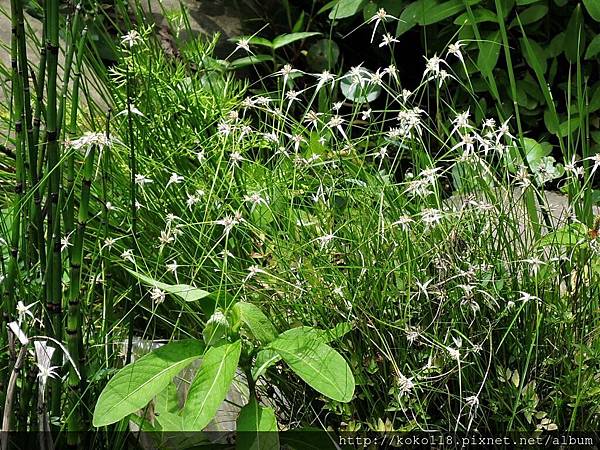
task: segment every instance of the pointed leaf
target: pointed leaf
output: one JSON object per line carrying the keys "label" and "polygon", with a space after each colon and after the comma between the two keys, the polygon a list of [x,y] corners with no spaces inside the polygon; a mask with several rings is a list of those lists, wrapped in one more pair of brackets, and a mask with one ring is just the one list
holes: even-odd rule
{"label": "pointed leaf", "polygon": [[366,0],[339,0],[335,6],[334,6],[329,15],[329,19],[336,20],[345,18],[350,17],[357,13],[364,4]]}
{"label": "pointed leaf", "polygon": [[169,343],[155,350],[121,369],[108,383],[100,395],[96,404],[93,419],[93,426],[98,427],[114,423],[146,406],[150,400],[163,390],[182,369],[201,356],[204,350],[204,345],[196,340],[190,339]]}
{"label": "pointed leaf", "polygon": [[230,61],[229,67],[236,69],[247,66],[257,64],[262,62],[273,61],[273,57],[269,55],[258,54],[256,55],[252,55],[245,57],[240,58]]}
{"label": "pointed leaf", "polygon": [[276,37],[273,41],[273,48],[277,49],[290,44],[299,40],[305,39],[312,36],[316,36],[322,34],[318,32],[296,32],[298,33],[283,34]]}
{"label": "pointed leaf", "polygon": [[258,352],[252,369],[252,378],[256,380],[271,366],[281,360],[280,355],[276,351],[269,349],[263,349]]}
{"label": "pointed leaf", "polygon": [[594,37],[588,46],[585,55],[585,59],[588,60],[592,59],[597,56],[599,52],[600,54],[600,33]]}
{"label": "pointed leaf", "polygon": [[190,302],[200,300],[211,295],[210,293],[201,289],[189,285],[181,284],[171,285],[157,281],[149,277],[129,269],[125,269],[142,282],[153,287],[156,287],[168,293],[179,296],[185,301]]}
{"label": "pointed leaf", "polygon": [[492,73],[497,64],[500,52],[501,45],[500,40],[500,32],[498,31],[488,35],[487,39],[481,42],[479,53],[477,60],[477,65],[483,74],[489,77]]}
{"label": "pointed leaf", "polygon": [[597,85],[589,101],[589,103],[588,112],[591,113],[596,111],[600,109],[600,84],[598,85]]}
{"label": "pointed leaf", "polygon": [[553,232],[548,233],[539,240],[537,245],[542,246],[554,245],[561,246],[575,246],[585,242],[587,235],[587,230],[584,224],[578,223],[571,223]]}
{"label": "pointed leaf", "polygon": [[596,0],[583,0],[583,3],[588,13],[595,21],[600,22],[600,1]]}
{"label": "pointed leaf", "polygon": [[417,21],[419,24],[424,26],[434,24],[453,16],[461,12],[465,9],[465,3],[472,5],[479,4],[481,0],[451,0],[438,4],[432,5],[427,10],[421,9],[417,15]]}
{"label": "pointed leaf", "polygon": [[236,450],[277,450],[280,448],[278,435],[277,422],[273,408],[260,406],[255,398],[251,397],[250,402],[242,408],[239,414],[237,422],[237,429]]}
{"label": "pointed leaf", "polygon": [[334,400],[342,402],[349,402],[354,395],[355,383],[351,370],[342,356],[332,348],[316,339],[313,334],[304,332],[299,327],[283,333],[269,345],[270,349],[275,350],[298,376],[320,393]]}
{"label": "pointed leaf", "polygon": [[154,406],[154,411],[159,414],[166,413],[177,413],[179,409],[179,403],[177,391],[177,387],[174,382],[170,382],[167,387],[157,394],[155,399]]}
{"label": "pointed leaf", "polygon": [[261,310],[260,308],[253,304],[246,302],[237,302],[232,309],[232,313],[245,325],[256,339],[262,344],[267,344],[276,338],[278,334],[271,322]]}
{"label": "pointed leaf", "polygon": [[531,24],[540,20],[547,15],[548,11],[548,5],[534,5],[530,7],[519,13],[517,18],[516,18],[510,23],[509,28],[517,26],[520,22],[522,26],[526,25]]}
{"label": "pointed leaf", "polygon": [[547,60],[545,52],[541,45],[535,41],[531,39],[525,38],[520,39],[522,52],[528,65],[535,71],[541,74],[545,73],[547,69]]}
{"label": "pointed leaf", "polygon": [[[286,333],[289,337],[294,334],[308,336],[324,344],[339,339],[352,330],[352,325],[347,322],[343,322],[336,325],[332,328],[328,330],[321,330],[310,327],[298,327],[287,331]],[[259,351],[256,356],[254,364],[252,368],[252,378],[256,380],[271,366],[281,360],[280,355],[273,350],[267,348]]]}
{"label": "pointed leaf", "polygon": [[182,431],[182,418],[177,414],[179,409],[179,403],[177,389],[175,383],[171,382],[167,387],[156,396],[154,404],[155,417],[160,425],[163,432],[177,432]]}
{"label": "pointed leaf", "polygon": [[434,0],[417,0],[409,3],[403,11],[399,18],[396,31],[396,36],[400,36],[414,27],[419,21],[431,8],[436,6],[437,2]]}
{"label": "pointed leaf", "polygon": [[218,347],[213,347],[208,350],[203,358],[202,363],[191,385],[182,413],[184,431],[200,431],[205,428],[216,413],[219,407],[225,398],[235,375],[241,351],[241,340],[231,344],[224,344]]}
{"label": "pointed leaf", "polygon": [[496,13],[490,10],[482,8],[479,8],[472,11],[474,21],[472,21],[468,11],[460,15],[454,20],[454,24],[462,26],[465,25],[471,25],[483,22],[497,22],[498,18]]}
{"label": "pointed leaf", "polygon": [[564,43],[564,48],[565,54],[568,60],[573,63],[576,62],[578,56],[580,56],[585,48],[585,34],[583,28],[583,16],[580,4],[577,4],[573,11],[573,12],[567,26]]}

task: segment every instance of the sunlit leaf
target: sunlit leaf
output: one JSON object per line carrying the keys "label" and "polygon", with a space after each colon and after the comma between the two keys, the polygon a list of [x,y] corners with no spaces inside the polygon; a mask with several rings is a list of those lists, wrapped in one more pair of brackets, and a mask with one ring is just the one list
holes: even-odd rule
{"label": "sunlit leaf", "polygon": [[235,375],[241,351],[241,340],[233,343],[210,348],[203,357],[202,362],[191,385],[184,407],[181,413],[184,431],[200,431],[205,428],[215,415],[219,407],[225,398]]}
{"label": "sunlit leaf", "polygon": [[129,269],[125,269],[142,282],[150,286],[158,288],[170,294],[176,295],[188,302],[200,300],[211,295],[209,292],[195,287],[183,284],[170,285],[153,279],[149,277]]}
{"label": "sunlit leaf", "polygon": [[346,18],[352,16],[357,13],[366,1],[367,0],[338,0],[337,5],[336,3],[329,15],[329,19],[333,20]]}
{"label": "sunlit leaf", "polygon": [[93,426],[98,427],[108,425],[116,422],[146,406],[150,400],[169,385],[175,375],[202,355],[205,346],[197,340],[190,339],[169,343],[155,350],[121,369],[107,384],[100,395],[96,404],[93,419]]}
{"label": "sunlit leaf", "polygon": [[269,345],[269,348],[277,352],[288,365],[303,381],[322,394],[334,400],[342,402],[349,402],[354,395],[355,383],[352,373],[348,365],[341,355],[332,348],[316,339],[309,333],[304,332],[300,329],[296,328],[283,333]]}
{"label": "sunlit leaf", "polygon": [[236,447],[237,450],[276,450],[280,449],[277,424],[274,410],[269,407],[261,407],[253,395],[248,404],[241,409],[238,417],[236,430],[237,434]]}
{"label": "sunlit leaf", "polygon": [[277,49],[290,44],[297,41],[305,39],[309,37],[320,35],[322,33],[316,32],[296,32],[298,33],[293,33],[280,35],[276,37],[273,41],[273,48]]}

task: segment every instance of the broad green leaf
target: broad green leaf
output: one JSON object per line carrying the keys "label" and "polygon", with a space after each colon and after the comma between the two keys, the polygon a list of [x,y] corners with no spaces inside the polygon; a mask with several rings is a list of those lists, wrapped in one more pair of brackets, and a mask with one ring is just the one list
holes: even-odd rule
{"label": "broad green leaf", "polygon": [[153,287],[156,287],[170,294],[176,295],[188,302],[200,300],[211,295],[209,292],[203,290],[189,285],[181,284],[171,285],[157,281],[149,277],[129,269],[125,269],[142,282]]}
{"label": "broad green leaf", "polygon": [[339,339],[351,331],[353,327],[351,323],[347,322],[342,322],[327,330],[316,330],[321,336],[321,342],[326,343]]}
{"label": "broad green leaf", "polygon": [[[316,340],[324,344],[339,339],[352,330],[352,324],[346,322],[342,322],[327,330],[321,330],[310,327],[299,327],[290,329],[286,332],[288,336],[295,336],[295,335],[308,337]],[[252,377],[255,380],[266,371],[265,370],[282,359],[277,352],[266,348],[258,352],[252,369]]]}
{"label": "broad green leaf", "polygon": [[581,124],[581,119],[577,116],[572,116],[570,119],[566,120],[559,125],[559,131],[558,135],[561,137],[565,137],[574,132],[578,130]]}
{"label": "broad green leaf", "polygon": [[537,245],[540,246],[556,245],[561,246],[574,246],[580,244],[586,240],[587,236],[587,230],[584,224],[578,223],[571,223],[553,232],[548,233],[539,240]]}
{"label": "broad green leaf", "polygon": [[235,69],[268,61],[270,62],[273,61],[273,57],[269,55],[258,54],[256,55],[252,55],[245,57],[240,58],[230,61],[229,67]]}
{"label": "broad green leaf", "polygon": [[303,11],[302,10],[300,16],[293,26],[291,31],[294,33],[299,32],[304,28],[305,16],[305,12]]}
{"label": "broad green leaf", "polygon": [[408,4],[406,8],[402,12],[399,19],[396,31],[396,36],[399,36],[413,28],[418,22],[418,18],[423,17],[426,11],[437,5],[436,0],[418,0]]}
{"label": "broad green leaf", "polygon": [[233,343],[210,348],[203,357],[202,362],[191,385],[186,402],[181,413],[183,421],[183,430],[188,431],[200,431],[205,428],[215,415],[219,407],[225,398],[235,375],[241,351],[241,340]]}
{"label": "broad green leaf", "polygon": [[534,3],[538,3],[542,0],[516,0],[516,5],[519,6],[523,6]]}
{"label": "broad green leaf", "polygon": [[524,26],[531,24],[540,20],[547,15],[548,11],[548,6],[544,5],[534,5],[530,7],[519,13],[517,17],[513,20],[509,26],[509,29],[513,27],[518,26],[519,22]]}
{"label": "broad green leaf", "polygon": [[[451,0],[438,4],[432,5],[426,10],[417,10],[417,20],[418,24],[426,26],[440,22],[461,12],[465,9],[465,0]],[[480,2],[480,0],[468,0],[468,5],[474,5]]]}
{"label": "broad green leaf", "polygon": [[600,22],[600,1],[598,0],[583,0],[583,3],[588,13],[595,21]]}
{"label": "broad green leaf", "polygon": [[544,123],[546,127],[546,128],[550,133],[558,135],[559,131],[559,127],[560,123],[558,122],[558,118],[554,115],[551,109],[546,109],[544,113]]}
{"label": "broad green leaf", "polygon": [[140,431],[147,433],[151,435],[154,433],[162,431],[161,427],[154,425],[147,419],[143,417],[134,414],[130,416],[129,420],[139,427]]}
{"label": "broad green leaf", "polygon": [[263,345],[267,344],[275,339],[278,335],[277,331],[270,321],[260,308],[253,304],[246,302],[237,302],[232,309],[232,313],[236,319],[234,320],[240,320],[248,329],[255,338]]}
{"label": "broad green leaf", "polygon": [[252,378],[256,380],[271,366],[281,360],[281,358],[278,353],[273,350],[269,349],[262,349],[257,353],[256,358],[254,364],[252,368]]}
{"label": "broad green leaf", "polygon": [[236,445],[237,450],[276,450],[280,449],[279,442],[277,423],[274,410],[269,407],[261,407],[253,395],[248,404],[242,408],[238,416],[236,430],[237,434]]}
{"label": "broad green leaf", "polygon": [[180,371],[202,355],[205,346],[197,340],[190,339],[169,343],[155,350],[121,369],[107,384],[100,395],[96,404],[93,419],[93,426],[100,427],[114,423],[146,406],[157,394],[167,387],[172,380]]}
{"label": "broad green leaf", "polygon": [[[539,143],[535,140],[530,138],[523,138],[524,150],[527,160],[530,165],[539,165],[543,157],[547,156],[551,153],[552,147],[546,143]],[[507,166],[513,173],[516,169],[516,166],[524,164],[517,148],[512,146],[507,154]]]}
{"label": "broad green leaf", "polygon": [[492,75],[493,70],[496,66],[499,56],[501,47],[500,38],[500,32],[497,31],[487,36],[487,38],[480,43],[480,49],[477,61],[477,65],[482,73],[488,77]]}
{"label": "broad green leaf", "polygon": [[574,9],[566,29],[564,44],[564,49],[567,59],[572,63],[576,62],[578,56],[582,55],[585,48],[585,34],[583,28],[583,16],[580,4],[577,4]]}
{"label": "broad green leaf", "polygon": [[394,17],[399,17],[400,14],[405,6],[402,1],[394,0],[377,0],[377,2],[369,1],[365,6],[362,11],[363,15],[363,20],[367,21],[373,17],[380,8],[382,8],[390,15]]}
{"label": "broad green leaf", "polygon": [[331,0],[322,7],[317,11],[317,15],[319,15],[330,10],[336,6],[338,4],[339,0]]}
{"label": "broad green leaf", "polygon": [[594,37],[588,46],[585,55],[585,59],[587,60],[594,59],[600,52],[600,33]]}
{"label": "broad green leaf", "polygon": [[[488,22],[497,22],[497,14],[490,10],[482,8],[477,8],[472,11],[474,20],[475,23]],[[465,25],[472,25],[470,16],[467,11],[457,17],[454,21],[454,24],[462,26]]]}
{"label": "broad green leaf", "polygon": [[545,52],[541,45],[535,41],[531,39],[527,38],[523,38],[520,40],[522,52],[528,65],[535,71],[540,71],[541,75],[545,73],[547,69],[547,61]]}
{"label": "broad green leaf", "polygon": [[341,355],[332,348],[314,338],[312,334],[304,332],[300,329],[291,329],[281,334],[276,340],[269,344],[269,348],[276,351],[294,372],[309,385],[322,394],[334,400],[342,402],[349,402],[354,395],[355,381],[349,366]]}
{"label": "broad green leaf", "polygon": [[332,40],[328,39],[321,39],[310,46],[307,56],[307,61],[313,70],[320,71],[330,69],[335,66],[339,58],[340,54],[339,46]]}
{"label": "broad green leaf", "polygon": [[154,408],[156,419],[161,426],[162,431],[167,432],[177,432],[182,430],[182,422],[181,417],[177,415],[179,408],[179,402],[176,384],[172,382],[168,384],[167,388],[162,390],[156,397],[154,403]]}
{"label": "broad green leaf", "polygon": [[157,394],[155,400],[154,404],[154,408],[155,412],[160,414],[165,413],[177,413],[179,409],[179,404],[177,391],[177,387],[174,382],[170,382],[167,387]]}
{"label": "broad green leaf", "polygon": [[276,37],[273,41],[273,48],[277,49],[290,44],[294,42],[314,36],[322,34],[318,32],[296,32],[298,33],[283,34]]}
{"label": "broad green leaf", "polygon": [[564,50],[564,46],[565,32],[561,32],[556,35],[550,42],[550,43],[546,48],[546,53],[549,58],[554,58],[560,55]]}
{"label": "broad green leaf", "polygon": [[335,6],[331,11],[329,15],[329,19],[334,20],[350,17],[356,14],[367,0],[339,0]]}
{"label": "broad green leaf", "polygon": [[588,110],[589,114],[590,113],[594,112],[600,109],[600,84],[598,84],[595,89],[589,101]]}

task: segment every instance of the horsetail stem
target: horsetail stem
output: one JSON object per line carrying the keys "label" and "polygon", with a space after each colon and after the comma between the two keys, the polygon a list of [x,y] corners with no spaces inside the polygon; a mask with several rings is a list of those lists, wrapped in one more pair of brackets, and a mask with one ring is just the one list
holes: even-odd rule
{"label": "horsetail stem", "polygon": [[70,366],[68,381],[71,401],[68,428],[70,433],[68,437],[76,441],[71,444],[76,444],[78,440],[76,433],[82,430],[81,423],[81,415],[77,412],[81,394],[79,390],[80,383],[78,372],[84,368],[79,365],[80,357],[79,350],[82,337],[82,329],[80,307],[80,294],[81,268],[83,257],[83,248],[86,226],[89,214],[89,200],[93,174],[96,146],[92,145],[85,158],[81,191],[81,198],[77,222],[76,236],[71,254],[70,286],[68,300],[68,313],[66,333],[69,352],[77,367]]}
{"label": "horsetail stem", "polygon": [[[83,431],[82,411],[80,407],[81,397],[81,382],[77,372],[82,373],[84,365],[80,364],[82,342],[82,322],[80,309],[81,269],[86,222],[88,218],[89,196],[92,179],[95,148],[92,146],[85,158],[80,204],[79,208],[77,230],[73,229],[74,217],[74,174],[75,156],[72,150],[68,160],[67,184],[67,200],[65,220],[65,233],[69,236],[75,230],[75,239],[70,256],[70,283],[68,299],[68,311],[66,333],[68,351],[77,365],[69,368],[68,382],[69,394],[69,413],[67,425],[68,432],[67,443],[76,447],[80,442],[80,432]],[[70,136],[75,133],[77,122],[78,103],[81,69],[88,27],[84,27],[77,48],[72,93],[72,102],[68,130]],[[77,21],[73,23],[73,36],[78,32]]]}
{"label": "horsetail stem", "polygon": [[[134,128],[132,113],[132,90],[129,67],[128,66],[126,75],[127,93],[127,132],[130,150],[129,156],[130,176],[130,201],[131,223],[131,230],[133,242],[136,243],[137,229],[137,188],[135,178],[137,171],[137,165],[135,149]],[[134,317],[132,313],[129,320],[126,359],[127,364],[131,361],[133,338],[133,327]],[[125,310],[129,310],[130,305],[135,305],[136,291],[138,284],[135,278],[131,277],[129,306],[127,304]]]}
{"label": "horsetail stem", "polygon": [[16,283],[18,268],[19,246],[21,238],[21,220],[23,196],[25,179],[24,166],[25,139],[23,125],[24,114],[23,99],[23,77],[18,68],[18,16],[16,12],[18,0],[11,0],[12,20],[11,62],[12,72],[12,84],[15,126],[15,167],[16,171],[15,182],[15,200],[13,208],[13,217],[10,247],[10,257],[5,285],[5,298],[9,300],[5,305],[4,313],[9,316],[14,313],[16,303],[14,290]]}
{"label": "horsetail stem", "polygon": [[[46,137],[47,171],[48,180],[47,187],[47,262],[45,279],[46,283],[46,306],[50,317],[47,329],[48,336],[59,340],[62,336],[62,264],[60,247],[61,223],[59,203],[61,173],[60,162],[60,149],[58,144],[57,99],[57,77],[59,45],[59,0],[48,0],[46,14],[47,38],[46,42],[47,60],[47,80]],[[53,416],[58,416],[60,412],[60,396],[61,384],[56,380],[51,381],[51,412]]]}

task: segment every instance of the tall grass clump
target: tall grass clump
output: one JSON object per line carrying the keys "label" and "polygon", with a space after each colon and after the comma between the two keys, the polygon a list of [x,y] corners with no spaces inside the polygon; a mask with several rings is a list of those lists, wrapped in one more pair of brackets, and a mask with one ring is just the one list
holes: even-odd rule
{"label": "tall grass clump", "polygon": [[[81,446],[91,423],[95,400],[108,398],[112,380],[144,365],[136,348],[189,338],[188,358],[220,354],[192,351],[194,346],[213,346],[226,356],[235,351],[241,367],[261,368],[243,372],[250,394],[240,407],[272,408],[276,431],[310,427],[340,431],[538,432],[595,430],[598,426],[598,285],[600,262],[598,240],[600,221],[593,191],[600,159],[590,148],[588,131],[555,147],[521,128],[517,103],[512,116],[474,118],[478,113],[454,107],[454,91],[475,95],[451,68],[464,57],[457,42],[449,45],[444,57],[427,57],[421,81],[409,90],[404,84],[391,51],[388,65],[312,73],[275,58],[273,72],[256,80],[239,80],[234,70],[244,63],[263,71],[256,54],[257,39],[241,37],[232,56],[222,61],[213,56],[215,41],[172,39],[177,52],[167,52],[141,15],[126,17],[115,64],[106,70],[96,59],[94,44],[88,44],[90,17],[78,8],[67,22],[56,19],[56,3],[46,2],[44,84],[26,93],[26,58],[21,62],[19,0],[15,0],[10,149],[8,157],[15,193],[4,192],[2,274],[5,357],[2,380],[13,380],[6,395],[4,429],[46,429],[65,434],[69,444]],[[316,347],[328,344],[347,361],[357,385],[350,401],[325,394],[268,345],[271,338],[291,332],[306,332]],[[190,406],[176,402],[168,411],[159,409],[164,394],[172,402],[175,386],[168,378],[167,388],[137,413],[105,422],[109,446],[126,448],[122,433],[132,421],[143,430],[169,431],[164,418],[171,417],[174,431]],[[59,27],[67,31],[64,78],[56,77]],[[82,106],[94,81],[105,105]],[[379,34],[393,18],[380,11],[369,22]],[[257,306],[260,327],[239,312],[239,304]],[[15,378],[38,377],[38,384],[17,390]],[[584,81],[577,75],[572,88],[584,96]],[[34,354],[19,352],[34,341]],[[510,48],[505,45],[505,58],[510,71]],[[255,342],[266,336],[266,352]],[[187,24],[185,11],[177,22]]]}
{"label": "tall grass clump", "polygon": [[[354,330],[337,344],[349,360],[360,385],[354,401],[347,405],[323,400],[311,389],[299,394],[296,380],[279,367],[265,374],[283,396],[278,413],[288,428],[318,422],[335,429],[414,430],[580,430],[595,426],[593,350],[597,342],[597,224],[590,208],[581,208],[599,163],[596,155],[561,164],[549,156],[549,145],[513,131],[511,117],[475,123],[468,111],[456,111],[452,105],[451,89],[462,89],[445,59],[430,57],[421,84],[410,92],[402,87],[395,64],[378,68],[355,67],[343,74],[307,73],[284,63],[270,76],[244,90],[245,97],[224,105],[218,98],[230,85],[205,73],[199,80],[204,88],[192,88],[195,79],[177,65],[165,74],[148,69],[152,63],[143,57],[145,44],[140,44],[131,66],[148,79],[135,99],[137,136],[148,136],[137,163],[139,195],[137,248],[127,238],[117,239],[111,251],[114,264],[170,285],[187,283],[215,293],[217,308],[227,308],[226,297],[260,304],[279,329],[302,324],[326,329],[337,323],[351,323]],[[141,291],[143,336],[172,335],[175,329],[190,336],[209,319],[215,307],[196,306],[153,287]],[[200,115],[188,103],[199,94],[220,105]],[[548,182],[577,187],[569,199],[543,189]],[[436,98],[435,115],[428,114],[427,98]],[[127,83],[119,67],[114,76]],[[571,144],[571,156],[580,151]]]}

